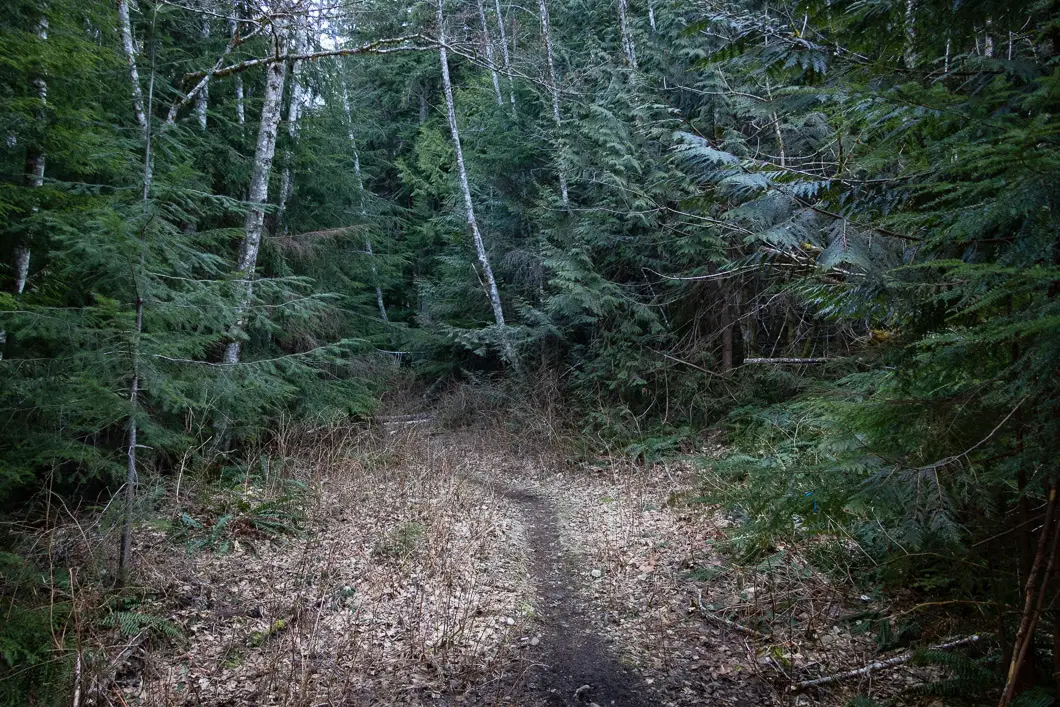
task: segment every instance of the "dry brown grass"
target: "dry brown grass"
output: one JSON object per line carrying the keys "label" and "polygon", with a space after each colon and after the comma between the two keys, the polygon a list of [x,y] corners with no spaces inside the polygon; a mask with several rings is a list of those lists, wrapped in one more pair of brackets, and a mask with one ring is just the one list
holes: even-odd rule
{"label": "dry brown grass", "polygon": [[[272,457],[287,459],[285,474],[307,485],[307,532],[304,537],[275,542],[238,538],[230,554],[184,554],[163,536],[146,537],[139,549],[146,583],[161,597],[154,610],[183,627],[189,640],[185,651],[154,656],[139,697],[151,704],[310,704],[377,699],[409,703],[443,694],[459,693],[502,677],[510,661],[510,634],[521,624],[525,603],[517,525],[502,515],[497,497],[468,480],[460,469],[465,462],[444,445],[433,445],[419,430],[313,430],[289,428],[279,433],[270,450]],[[276,491],[262,487],[262,497]]]}

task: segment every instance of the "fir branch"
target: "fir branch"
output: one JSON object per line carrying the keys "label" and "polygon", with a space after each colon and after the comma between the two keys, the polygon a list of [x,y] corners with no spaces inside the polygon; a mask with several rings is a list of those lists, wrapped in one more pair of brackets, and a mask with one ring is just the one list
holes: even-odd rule
{"label": "fir branch", "polygon": [[153,358],[172,363],[227,368],[238,366],[247,366],[271,363],[308,357],[323,351],[334,348],[334,344],[326,344],[307,351],[294,353],[266,359],[260,359],[230,362],[218,362],[172,357],[161,354],[152,354]]}

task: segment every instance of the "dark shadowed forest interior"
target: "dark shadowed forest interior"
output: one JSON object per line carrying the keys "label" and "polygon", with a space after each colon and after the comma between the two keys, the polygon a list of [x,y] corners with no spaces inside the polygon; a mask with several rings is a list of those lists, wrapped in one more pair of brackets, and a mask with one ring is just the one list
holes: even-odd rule
{"label": "dark shadowed forest interior", "polygon": [[763,705],[1049,707],[1060,696],[1060,0],[105,0],[4,0],[0,9],[0,706],[387,705]]}

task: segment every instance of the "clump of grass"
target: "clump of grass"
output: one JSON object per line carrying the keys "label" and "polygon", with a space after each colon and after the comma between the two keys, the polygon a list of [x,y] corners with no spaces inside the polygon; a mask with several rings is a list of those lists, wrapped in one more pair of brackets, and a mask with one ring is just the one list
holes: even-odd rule
{"label": "clump of grass", "polygon": [[422,544],[426,530],[424,524],[417,521],[406,521],[401,524],[392,532],[378,542],[372,553],[378,557],[393,559],[401,559],[410,555]]}

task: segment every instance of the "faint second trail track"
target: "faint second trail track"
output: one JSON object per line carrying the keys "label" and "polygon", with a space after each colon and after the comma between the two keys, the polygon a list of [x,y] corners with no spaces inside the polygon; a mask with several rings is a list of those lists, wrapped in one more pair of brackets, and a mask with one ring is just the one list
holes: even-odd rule
{"label": "faint second trail track", "polygon": [[588,618],[587,609],[572,582],[576,572],[562,542],[553,504],[539,493],[511,488],[499,488],[497,492],[520,508],[524,516],[531,559],[531,568],[539,603],[535,626],[540,632],[547,665],[537,668],[528,680],[527,687],[551,705],[568,705],[592,703],[620,707],[640,707],[648,704],[641,696],[639,681],[622,668]]}

